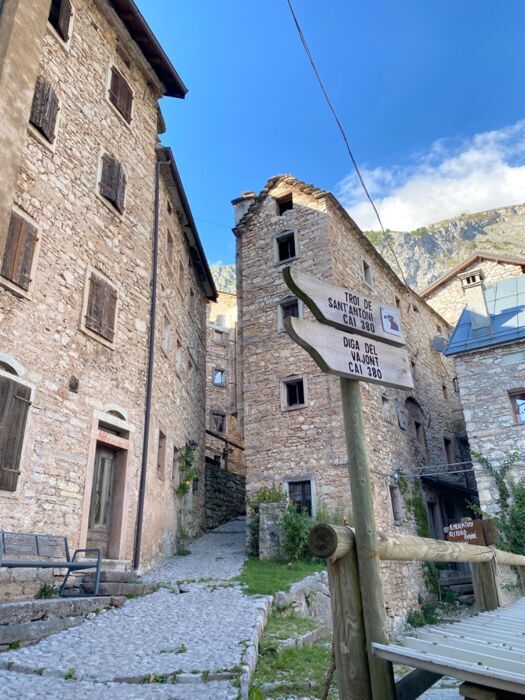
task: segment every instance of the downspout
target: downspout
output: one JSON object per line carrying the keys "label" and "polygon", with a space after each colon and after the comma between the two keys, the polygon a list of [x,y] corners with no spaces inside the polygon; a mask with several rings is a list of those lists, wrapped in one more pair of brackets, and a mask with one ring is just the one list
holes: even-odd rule
{"label": "downspout", "polygon": [[137,508],[137,516],[133,557],[133,569],[137,570],[140,565],[140,560],[145,497],[147,471],[149,444],[150,418],[153,386],[154,355],[155,345],[156,310],[157,302],[158,252],[159,201],[160,195],[160,163],[157,159],[156,165],[155,178],[153,243],[150,316],[147,367],[146,393],[142,456]]}

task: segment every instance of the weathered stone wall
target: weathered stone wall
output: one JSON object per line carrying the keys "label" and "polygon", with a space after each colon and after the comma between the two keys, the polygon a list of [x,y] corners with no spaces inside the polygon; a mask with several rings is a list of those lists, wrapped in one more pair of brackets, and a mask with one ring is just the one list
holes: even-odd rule
{"label": "weathered stone wall", "polygon": [[[39,72],[55,86],[60,105],[56,139],[52,147],[29,127],[15,204],[38,228],[40,238],[32,280],[28,295],[0,286],[0,353],[3,360],[20,368],[20,379],[34,390],[24,442],[19,482],[16,492],[0,491],[0,529],[47,532],[68,536],[72,547],[84,546],[98,422],[103,417],[126,427],[128,446],[125,485],[123,496],[120,557],[129,561],[132,553],[142,447],[150,294],[157,127],[157,101],[161,93],[160,85],[108,3],[80,0],[75,2],[70,41],[66,46],[49,26],[44,40]],[[171,448],[192,439],[199,443],[198,462],[203,469],[204,429],[204,298],[188,260],[181,228],[173,226],[177,255],[181,255],[187,285],[179,292],[161,254],[155,378],[147,478],[142,557],[143,566],[173,551],[177,503],[171,482]],[[118,290],[118,314],[113,348],[82,330],[84,298],[88,269],[99,269]],[[97,193],[97,175],[101,153],[106,149],[122,162],[127,178],[125,212],[121,215]],[[107,78],[113,63],[124,73],[134,93],[132,122],[127,125],[107,99]],[[171,360],[161,356],[162,308],[173,314],[173,327],[184,343],[184,370],[178,377],[171,371]],[[165,474],[162,480],[157,469],[158,425],[164,426],[167,438]],[[79,379],[78,392],[70,390],[70,377]],[[161,217],[161,235],[165,235],[165,215]],[[204,488],[195,498],[202,507]],[[166,193],[163,189],[161,207],[166,208]],[[189,296],[190,285],[196,294],[192,302]],[[191,351],[193,370],[187,367]]]}
{"label": "weathered stone wall", "polygon": [[205,470],[206,477],[205,482],[205,505],[206,527],[212,529],[236,517],[246,513],[246,480],[243,475],[227,472],[218,466],[207,464]]}
{"label": "weathered stone wall", "polygon": [[[450,325],[455,325],[466,305],[465,297],[460,279],[455,277],[444,284],[426,298],[427,303],[444,317]],[[488,284],[514,276],[523,274],[521,265],[516,265],[486,260],[481,260],[466,268],[461,273],[479,269],[483,270],[485,283]]]}
{"label": "weathered stone wall", "polygon": [[[240,344],[242,349],[243,405],[248,492],[277,481],[311,479],[314,499],[335,507],[348,508],[350,497],[339,385],[338,380],[322,373],[307,354],[278,329],[277,304],[289,294],[282,277],[283,264],[275,263],[273,238],[285,230],[295,230],[298,255],[291,264],[318,277],[348,286],[395,306],[398,298],[409,353],[414,365],[415,391],[408,392],[361,383],[366,438],[368,446],[376,520],[381,529],[414,533],[413,525],[407,510],[401,525],[394,524],[389,492],[389,478],[399,469],[410,474],[423,464],[443,466],[446,462],[444,437],[452,438],[462,416],[458,398],[453,391],[452,379],[454,375],[452,362],[433,350],[431,340],[437,334],[449,334],[446,322],[420,299],[414,299],[357,228],[340,210],[315,189],[296,185],[294,180],[285,178],[278,181],[237,227],[237,249]],[[395,625],[403,619],[409,609],[417,606],[417,598],[422,589],[420,567],[415,564],[384,563],[383,568],[388,613]],[[307,386],[307,403],[302,409],[281,411],[280,390],[281,379],[297,375],[305,377]],[[400,425],[396,411],[406,412],[406,399],[410,396],[421,411],[425,434],[425,450],[419,446],[413,420],[408,421],[405,430]],[[293,191],[293,209],[279,216],[274,198]],[[370,264],[374,289],[369,289],[363,279],[363,258]],[[302,308],[303,318],[314,321],[309,309]]]}
{"label": "weathered stone wall", "polygon": [[[471,448],[488,459],[497,467],[514,451],[521,452],[521,458],[511,471],[511,475],[515,480],[525,476],[525,425],[516,423],[508,393],[525,386],[525,343],[514,343],[509,345],[456,356],[456,368],[469,438]],[[494,512],[497,493],[493,480],[479,464],[474,463],[481,507],[489,512]]]}
{"label": "weathered stone wall", "polygon": [[287,502],[282,503],[261,503],[259,507],[259,558],[267,560],[279,560],[284,558],[284,546],[285,536],[284,532],[283,519],[287,509]]}

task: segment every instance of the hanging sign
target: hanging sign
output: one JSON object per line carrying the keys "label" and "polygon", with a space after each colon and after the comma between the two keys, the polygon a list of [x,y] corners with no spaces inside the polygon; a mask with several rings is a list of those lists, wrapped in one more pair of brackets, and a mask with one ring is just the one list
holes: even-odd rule
{"label": "hanging sign", "polygon": [[486,545],[482,521],[479,519],[463,519],[461,522],[451,523],[446,527],[444,528],[448,541],[480,545]]}
{"label": "hanging sign", "polygon": [[386,305],[358,293],[322,280],[291,267],[286,267],[283,271],[284,278],[289,288],[309,307],[316,319],[322,323],[333,326],[341,330],[377,339],[390,344],[400,346],[405,345],[399,310]]}
{"label": "hanging sign", "polygon": [[323,371],[345,378],[354,379],[405,389],[410,389],[414,387],[408,354],[404,348],[395,347],[378,341],[343,332],[322,324],[313,323],[289,316],[283,323],[289,336],[309,353]]}

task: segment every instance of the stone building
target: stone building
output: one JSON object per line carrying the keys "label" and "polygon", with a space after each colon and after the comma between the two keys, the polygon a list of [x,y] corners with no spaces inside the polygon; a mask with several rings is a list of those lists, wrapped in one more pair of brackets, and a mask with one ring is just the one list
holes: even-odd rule
{"label": "stone building", "polygon": [[[376,519],[381,530],[414,532],[414,518],[407,504],[410,493],[421,498],[429,510],[429,526],[433,535],[441,538],[443,525],[467,513],[465,499],[476,496],[469,484],[446,484],[449,468],[460,459],[456,436],[463,428],[461,407],[453,386],[453,363],[441,354],[449,331],[448,323],[420,297],[409,291],[332,195],[287,175],[271,178],[258,196],[249,192],[233,202],[236,216],[237,260],[237,283],[239,314],[239,381],[243,389],[239,407],[245,446],[248,491],[280,481],[296,504],[312,513],[320,503],[330,508],[348,512],[350,499],[339,380],[323,373],[308,355],[287,336],[283,329],[283,319],[289,315],[314,320],[310,310],[289,293],[282,276],[282,268],[289,264],[315,276],[372,296],[400,310],[415,384],[413,392],[361,383],[366,438],[368,446]],[[385,591],[393,627],[401,622],[409,609],[416,606],[421,583],[416,564],[385,564]],[[423,483],[418,476],[422,473],[432,475]]]}
{"label": "stone building", "polygon": [[[459,276],[464,292],[463,301],[466,306],[448,343],[446,355],[454,359],[469,440],[471,448],[489,460],[495,467],[499,467],[514,451],[520,455],[511,472],[510,477],[518,481],[525,473],[525,274],[486,284],[482,267],[465,272]],[[493,480],[480,464],[474,462],[481,507],[488,512],[494,512],[498,495]]]}
{"label": "stone building", "polygon": [[237,368],[238,364],[237,329],[237,299],[235,294],[220,290],[216,303],[208,307],[207,321],[206,390],[207,423],[206,438],[206,521],[208,527],[214,527],[230,519],[245,512],[245,469],[243,439],[239,429]]}
{"label": "stone building", "polygon": [[452,268],[421,292],[421,296],[431,306],[446,319],[449,324],[456,324],[465,306],[465,298],[462,287],[461,274],[475,270],[481,270],[487,284],[513,276],[522,275],[525,271],[525,259],[515,257],[503,256],[487,252],[478,251]]}
{"label": "stone building", "polygon": [[[157,102],[162,95],[182,98],[187,90],[132,1],[89,0],[4,1],[0,17],[0,46],[2,162],[8,175],[0,185],[0,238],[2,254],[0,289],[0,529],[67,535],[72,547],[99,546],[108,561],[144,566],[173,552],[181,510],[187,509],[185,528],[202,523],[203,488],[183,498],[178,494],[178,452],[191,441],[200,473],[204,463],[206,302],[217,294],[171,151],[157,143],[162,120]],[[7,79],[18,69],[21,81],[9,105],[4,101]],[[150,331],[156,321],[154,352]]]}

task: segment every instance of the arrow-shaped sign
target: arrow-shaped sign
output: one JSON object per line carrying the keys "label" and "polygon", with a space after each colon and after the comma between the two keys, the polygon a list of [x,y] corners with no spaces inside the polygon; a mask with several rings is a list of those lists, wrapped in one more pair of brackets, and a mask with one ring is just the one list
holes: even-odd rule
{"label": "arrow-shaped sign", "polygon": [[309,353],[323,371],[349,379],[355,379],[409,390],[414,387],[408,354],[405,349],[340,331],[328,326],[289,317],[283,322],[289,336]]}
{"label": "arrow-shaped sign", "polygon": [[361,294],[322,280],[291,267],[286,267],[283,271],[284,278],[289,288],[309,307],[316,319],[322,323],[331,325],[345,331],[373,338],[377,338],[389,344],[400,346],[405,345],[399,310],[382,304],[376,300],[366,297]]}

